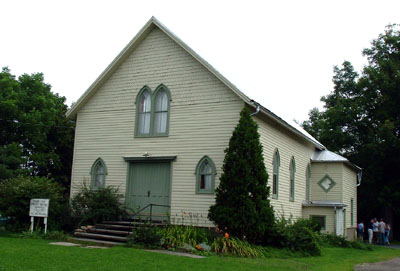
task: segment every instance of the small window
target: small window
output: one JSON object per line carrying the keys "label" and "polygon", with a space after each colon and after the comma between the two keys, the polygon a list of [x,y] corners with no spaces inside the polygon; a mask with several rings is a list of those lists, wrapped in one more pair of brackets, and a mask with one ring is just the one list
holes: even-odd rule
{"label": "small window", "polygon": [[279,170],[280,162],[279,151],[276,149],[274,153],[273,160],[273,174],[272,193],[272,198],[278,199],[279,185]]}
{"label": "small window", "polygon": [[94,163],[92,166],[91,173],[91,187],[92,189],[96,189],[103,188],[105,185],[105,181],[107,173],[107,170],[104,161],[100,158],[98,158]]}
{"label": "small window", "polygon": [[168,120],[168,111],[169,99],[166,90],[162,88],[157,92],[156,92],[154,120],[154,133],[157,134],[166,134],[167,132]]}
{"label": "small window", "polygon": [[214,193],[215,179],[216,172],[214,164],[211,159],[207,156],[204,156],[199,162],[196,168],[196,192],[199,193]]}
{"label": "small window", "polygon": [[149,92],[150,91],[144,91],[141,95],[140,99],[138,100],[140,101],[139,106],[138,127],[138,134],[141,135],[148,135],[150,134],[151,112],[151,96]]}
{"label": "small window", "polygon": [[306,201],[309,202],[310,200],[310,190],[311,174],[311,167],[309,163],[306,168]]}
{"label": "small window", "polygon": [[354,200],[355,199],[351,198],[351,226],[353,226],[354,222]]}
{"label": "small window", "polygon": [[293,156],[290,163],[290,192],[289,199],[290,201],[294,201],[295,195],[295,173],[296,169],[295,164],[295,160]]}
{"label": "small window", "polygon": [[313,221],[319,224],[320,225],[322,230],[325,230],[326,228],[326,216],[312,215],[310,217],[312,221]]}
{"label": "small window", "polygon": [[318,184],[327,194],[335,185],[336,183],[327,173],[318,183]]}

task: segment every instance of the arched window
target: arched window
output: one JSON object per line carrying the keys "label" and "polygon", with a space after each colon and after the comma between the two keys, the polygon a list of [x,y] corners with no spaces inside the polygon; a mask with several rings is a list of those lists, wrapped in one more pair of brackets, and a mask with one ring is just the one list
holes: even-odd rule
{"label": "arched window", "polygon": [[309,163],[306,168],[306,201],[309,202],[310,200],[310,190],[311,186],[310,188],[311,180],[311,167]]}
{"label": "arched window", "polygon": [[296,172],[295,160],[293,156],[290,162],[290,169],[289,167],[290,173],[290,188],[289,199],[290,201],[294,201],[295,195],[295,170]]}
{"label": "arched window", "polygon": [[208,156],[204,156],[198,163],[197,165],[195,175],[196,173],[196,193],[214,193],[215,183],[215,179],[216,171],[215,166],[213,162]]}
{"label": "arched window", "polygon": [[145,88],[139,93],[138,116],[138,128],[137,126],[138,131],[138,135],[150,135],[151,121],[151,115],[152,101],[151,92]]}
{"label": "arched window", "polygon": [[104,161],[100,158],[98,158],[93,164],[91,170],[91,187],[92,189],[96,189],[103,188],[105,185],[105,181],[107,173],[106,165],[105,165]]}
{"label": "arched window", "polygon": [[168,88],[161,84],[162,85],[158,86],[153,94],[149,87],[145,86],[141,89],[137,97],[136,102],[136,123],[135,136],[140,137],[163,136],[168,136],[169,117],[170,95]]}
{"label": "arched window", "polygon": [[279,185],[279,174],[280,158],[278,149],[276,149],[274,153],[273,160],[273,173],[272,194],[272,198],[278,199]]}
{"label": "arched window", "polygon": [[168,122],[169,100],[169,96],[167,90],[162,86],[156,90],[155,95],[155,99],[154,120],[154,134],[158,135],[162,134],[166,134],[168,131]]}

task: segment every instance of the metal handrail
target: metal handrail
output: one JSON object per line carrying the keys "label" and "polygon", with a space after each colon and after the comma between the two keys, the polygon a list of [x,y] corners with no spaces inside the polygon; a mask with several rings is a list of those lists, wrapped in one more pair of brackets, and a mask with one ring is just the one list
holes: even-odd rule
{"label": "metal handrail", "polygon": [[136,216],[143,211],[149,207],[150,207],[150,221],[152,221],[152,212],[153,206],[160,207],[166,207],[170,208],[172,206],[166,205],[152,204],[148,204],[148,205],[136,212],[132,215],[132,217]]}

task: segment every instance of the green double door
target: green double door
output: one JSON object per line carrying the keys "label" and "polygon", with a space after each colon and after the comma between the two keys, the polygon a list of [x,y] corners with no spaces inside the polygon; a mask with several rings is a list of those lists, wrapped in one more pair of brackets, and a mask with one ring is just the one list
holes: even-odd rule
{"label": "green double door", "polygon": [[[129,176],[126,199],[126,203],[128,208],[135,212],[151,204],[162,205],[169,206],[170,202],[169,198],[170,192],[170,162],[147,162],[143,163],[139,162],[134,162],[129,165]],[[142,211],[140,215],[143,219],[150,215],[150,211],[152,211],[152,219],[166,219],[169,208],[160,206],[153,206],[152,209],[149,207]]]}

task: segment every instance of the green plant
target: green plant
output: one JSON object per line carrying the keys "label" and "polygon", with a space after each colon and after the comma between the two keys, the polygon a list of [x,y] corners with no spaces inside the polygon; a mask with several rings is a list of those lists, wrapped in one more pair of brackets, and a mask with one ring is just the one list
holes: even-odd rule
{"label": "green plant", "polygon": [[159,233],[161,234],[163,241],[163,246],[173,248],[180,248],[187,244],[193,247],[201,243],[210,244],[212,240],[212,232],[208,229],[185,225],[168,225],[159,229]]}
{"label": "green plant", "polygon": [[70,236],[62,231],[49,231],[45,234],[43,234],[43,239],[49,240],[66,241],[70,239]]}
{"label": "green plant", "polygon": [[213,252],[220,254],[228,255],[232,255],[242,257],[264,257],[266,254],[266,249],[260,246],[253,245],[245,241],[243,241],[237,238],[233,238],[221,236],[214,239],[214,241],[211,246]]}
{"label": "green plant", "polygon": [[269,239],[265,238],[264,241],[267,243],[280,247],[286,248],[292,251],[296,251],[304,255],[321,255],[321,250],[319,237],[318,233],[320,228],[316,223],[310,220],[303,219],[299,219],[293,223],[291,219],[286,219],[283,217],[277,220],[275,226],[272,231],[273,233],[268,235]]}
{"label": "green plant", "polygon": [[19,236],[20,238],[37,239],[53,240],[60,241],[66,241],[71,237],[62,231],[48,231],[47,233],[43,233],[40,229],[32,232],[30,231],[23,231]]}
{"label": "green plant", "polygon": [[129,247],[136,245],[142,246],[148,248],[155,248],[160,247],[161,243],[161,239],[162,237],[158,230],[156,226],[151,225],[150,223],[143,223],[143,224],[137,227],[132,230],[132,234],[128,236],[128,240],[127,245]]}
{"label": "green plant", "polygon": [[257,123],[251,118],[249,109],[243,108],[240,114],[240,119],[238,124],[235,129],[229,142],[229,146],[225,151],[226,154],[223,165],[223,172],[220,178],[220,183],[216,191],[216,203],[209,208],[208,218],[222,229],[243,240],[245,239],[253,243],[261,243],[263,239],[259,237],[266,235],[274,223],[274,212],[269,200],[268,175],[264,164],[263,151],[259,138]]}
{"label": "green plant", "polygon": [[29,227],[30,223],[29,211],[30,205],[30,200],[33,198],[45,198],[50,199],[49,204],[49,210],[48,225],[49,229],[59,229],[63,227],[65,222],[68,218],[69,212],[67,202],[63,196],[64,189],[57,183],[50,179],[42,177],[29,177],[20,176],[0,182],[0,213],[8,219],[4,221],[7,230],[20,231]]}
{"label": "green plant", "polygon": [[95,190],[83,185],[78,193],[72,198],[71,203],[72,215],[78,219],[80,225],[85,224],[93,224],[105,220],[121,219],[127,216],[127,209],[121,201],[123,197],[115,187],[109,186]]}
{"label": "green plant", "polygon": [[372,250],[372,246],[368,244],[364,244],[358,241],[350,241],[348,240],[344,237],[333,234],[321,234],[320,237],[319,236],[322,245],[325,246],[348,248],[360,249],[365,250]]}

